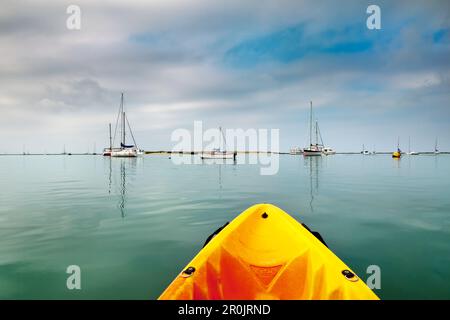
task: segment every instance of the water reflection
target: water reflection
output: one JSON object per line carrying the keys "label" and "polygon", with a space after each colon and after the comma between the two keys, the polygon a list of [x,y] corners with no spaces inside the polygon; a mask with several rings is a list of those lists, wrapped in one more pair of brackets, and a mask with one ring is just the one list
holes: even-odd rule
{"label": "water reflection", "polygon": [[[121,217],[124,218],[126,214],[127,194],[127,189],[129,189],[129,185],[136,173],[137,162],[142,159],[134,158],[114,158],[108,157],[104,159],[108,162],[109,167],[108,182],[108,193],[111,194],[114,184],[116,191],[117,189],[118,201],[117,206],[120,212]],[[114,168],[118,168],[117,171],[117,176],[115,173]]]}
{"label": "water reflection", "polygon": [[111,194],[112,180],[112,158],[110,157],[106,157],[108,158],[109,166],[109,183],[108,194]]}
{"label": "water reflection", "polygon": [[222,177],[222,166],[231,165],[233,166],[233,170],[235,173],[237,162],[235,158],[233,159],[201,159],[201,164],[204,165],[216,165],[218,168],[218,180],[219,194],[219,198],[221,198],[221,192],[223,188]]}
{"label": "water reflection", "polygon": [[322,165],[322,157],[318,156],[310,156],[308,157],[304,157],[304,164],[307,169],[308,169],[309,173],[310,205],[311,212],[314,212],[314,205],[315,195],[317,195],[319,191],[319,169]]}
{"label": "water reflection", "polygon": [[396,168],[401,168],[401,159],[399,158],[392,158],[394,162],[394,166],[398,167]]}
{"label": "water reflection", "polygon": [[120,179],[121,177],[120,186],[120,193],[119,206],[118,204],[121,213],[122,219],[125,215],[125,211],[126,195],[126,171],[124,159],[120,159],[122,160],[120,164]]}
{"label": "water reflection", "polygon": [[218,165],[219,171],[219,193],[220,191],[219,195],[221,196],[222,186],[222,168],[221,170],[222,165],[220,164]]}

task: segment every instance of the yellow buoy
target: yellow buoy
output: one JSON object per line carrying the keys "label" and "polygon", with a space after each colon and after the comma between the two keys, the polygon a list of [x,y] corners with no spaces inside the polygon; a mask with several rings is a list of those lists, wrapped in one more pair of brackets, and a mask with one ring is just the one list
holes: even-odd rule
{"label": "yellow buoy", "polygon": [[400,158],[401,156],[401,152],[397,151],[395,152],[393,152],[392,157],[395,158]]}

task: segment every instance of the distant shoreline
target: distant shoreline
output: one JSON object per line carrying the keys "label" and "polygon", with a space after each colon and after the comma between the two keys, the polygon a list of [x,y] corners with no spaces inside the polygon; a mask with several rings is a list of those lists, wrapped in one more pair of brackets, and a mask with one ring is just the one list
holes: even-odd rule
{"label": "distant shoreline", "polygon": [[[0,153],[0,156],[74,156],[93,155],[102,156],[102,153],[40,153]],[[194,155],[199,154],[202,152],[194,151],[145,151],[145,155],[169,155],[173,154]],[[292,154],[288,152],[276,152],[254,151],[237,151],[238,154],[269,154],[292,155],[297,156],[303,154]],[[362,155],[361,152],[336,152],[337,155]],[[365,156],[376,155],[390,155],[393,153],[388,151],[384,151],[382,152],[377,152],[374,154],[367,155]],[[434,151],[427,151],[425,152],[418,152],[418,155],[434,155]],[[438,154],[450,154],[450,151],[442,151]],[[403,153],[401,154],[407,155],[407,153]]]}

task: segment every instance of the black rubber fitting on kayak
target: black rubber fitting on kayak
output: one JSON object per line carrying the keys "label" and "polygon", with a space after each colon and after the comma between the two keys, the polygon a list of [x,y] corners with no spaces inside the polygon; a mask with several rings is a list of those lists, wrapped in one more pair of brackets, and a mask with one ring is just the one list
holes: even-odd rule
{"label": "black rubber fitting on kayak", "polygon": [[323,244],[328,248],[328,246],[324,240],[319,232],[313,231],[309,228],[306,224],[302,223],[303,228],[304,227],[312,234]]}
{"label": "black rubber fitting on kayak", "polygon": [[269,216],[268,215],[265,211],[262,215],[262,218],[265,219]]}
{"label": "black rubber fitting on kayak", "polygon": [[226,222],[223,226],[219,228],[210,235],[205,242],[203,246],[204,247],[221,231],[230,223],[228,222]]}
{"label": "black rubber fitting on kayak", "polygon": [[189,267],[185,270],[183,271],[183,275],[187,276],[191,276],[194,273],[196,269],[193,267],[191,266]]}

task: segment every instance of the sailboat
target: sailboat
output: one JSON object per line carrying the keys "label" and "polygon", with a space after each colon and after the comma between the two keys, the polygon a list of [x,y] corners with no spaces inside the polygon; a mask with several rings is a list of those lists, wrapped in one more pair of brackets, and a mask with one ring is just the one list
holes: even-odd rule
{"label": "sailboat", "polygon": [[406,154],[411,155],[417,155],[420,153],[413,151],[411,151],[411,145],[410,136],[408,139],[408,153]]}
{"label": "sailboat", "polygon": [[324,147],[323,150],[323,154],[328,155],[335,155],[336,153],[337,152],[333,149],[329,147]]}
{"label": "sailboat", "polygon": [[397,158],[397,159],[401,158],[401,151],[399,145],[399,139],[398,137],[397,149],[398,150],[392,153],[392,158]]}
{"label": "sailboat", "polygon": [[200,154],[201,159],[235,159],[236,155],[236,152],[232,153],[233,152],[227,152],[226,149],[226,140],[221,127],[219,127],[222,139],[221,140],[221,144],[223,141],[224,148],[215,148],[211,151],[210,152],[206,152],[202,151],[201,156]]}
{"label": "sailboat", "polygon": [[438,140],[436,137],[435,144],[435,149],[434,154],[436,155],[440,154],[440,151],[438,149]]}
{"label": "sailboat", "polygon": [[[124,110],[124,102],[123,104],[124,96],[122,92],[121,97],[121,101],[118,116],[116,120],[116,124],[114,136],[114,139],[111,139],[111,129],[110,132],[110,147],[104,149],[103,155],[108,155],[112,157],[136,157],[139,155],[143,154],[143,151],[138,148],[135,140],[130,126]],[[120,147],[113,147],[117,131],[119,124],[120,120],[120,129],[119,127],[120,135]],[[128,127],[131,136],[134,143],[134,145],[126,145],[126,128]]]}
{"label": "sailboat", "polygon": [[316,120],[315,125],[315,144],[313,144],[312,137],[312,130],[313,112],[312,101],[310,101],[310,135],[309,137],[310,143],[309,147],[303,149],[303,155],[306,156],[321,156],[322,154],[322,150],[323,146],[318,143],[318,125]]}
{"label": "sailboat", "polygon": [[365,149],[365,145],[363,143],[362,148],[361,154],[366,155],[370,155],[370,152],[369,151]]}

